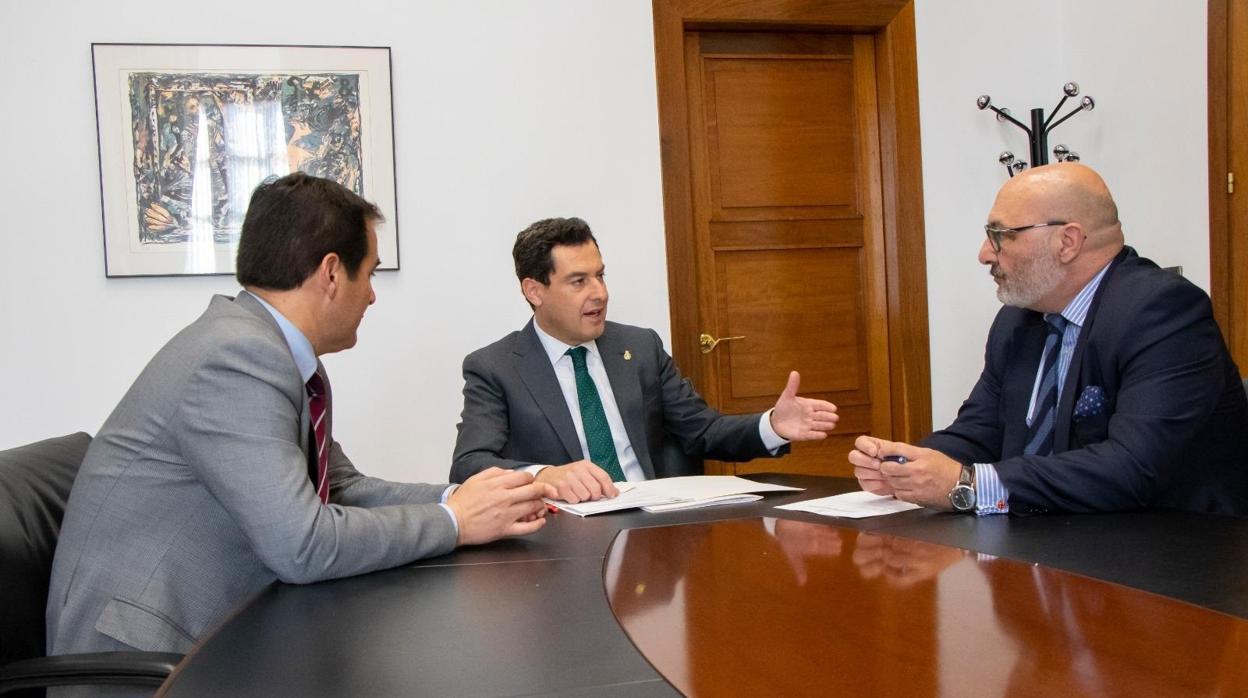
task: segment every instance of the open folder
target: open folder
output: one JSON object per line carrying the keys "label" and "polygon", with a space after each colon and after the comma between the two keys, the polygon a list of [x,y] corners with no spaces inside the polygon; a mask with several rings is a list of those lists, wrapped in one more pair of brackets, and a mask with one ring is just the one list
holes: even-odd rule
{"label": "open folder", "polygon": [[786,491],[799,491],[803,488],[757,482],[734,476],[687,476],[634,482],[615,483],[621,494],[614,498],[573,504],[557,500],[545,500],[559,509],[582,517],[590,515],[632,508],[641,508],[648,512],[660,512],[724,504],[755,501],[762,497],[757,492]]}

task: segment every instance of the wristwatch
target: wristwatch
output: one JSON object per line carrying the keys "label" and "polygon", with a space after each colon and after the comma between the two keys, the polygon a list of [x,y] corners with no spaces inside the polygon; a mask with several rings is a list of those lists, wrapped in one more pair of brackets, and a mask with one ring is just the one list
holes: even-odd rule
{"label": "wristwatch", "polygon": [[962,464],[961,473],[958,481],[950,491],[948,497],[954,510],[961,513],[974,512],[976,505],[975,474],[975,467],[970,464]]}

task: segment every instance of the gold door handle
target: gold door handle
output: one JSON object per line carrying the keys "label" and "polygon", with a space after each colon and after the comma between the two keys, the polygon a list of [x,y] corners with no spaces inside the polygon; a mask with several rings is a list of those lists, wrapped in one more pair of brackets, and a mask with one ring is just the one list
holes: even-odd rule
{"label": "gold door handle", "polygon": [[717,345],[721,342],[736,340],[745,339],[745,336],[737,336],[725,337],[717,339],[710,335],[704,333],[699,336],[699,344],[701,348],[701,353],[708,354],[715,349]]}

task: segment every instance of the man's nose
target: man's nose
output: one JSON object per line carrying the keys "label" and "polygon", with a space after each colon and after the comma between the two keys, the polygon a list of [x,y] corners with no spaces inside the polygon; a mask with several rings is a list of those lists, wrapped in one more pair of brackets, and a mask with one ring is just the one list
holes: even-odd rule
{"label": "man's nose", "polygon": [[991,265],[997,261],[997,253],[994,249],[990,240],[986,239],[982,242],[978,256],[979,263],[986,265]]}

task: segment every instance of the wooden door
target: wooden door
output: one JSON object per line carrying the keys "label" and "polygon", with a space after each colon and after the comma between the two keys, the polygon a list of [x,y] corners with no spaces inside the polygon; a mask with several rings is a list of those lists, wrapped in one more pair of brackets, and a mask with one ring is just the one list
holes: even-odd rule
{"label": "wooden door", "polygon": [[792,369],[802,373],[801,394],[835,402],[841,417],[837,431],[826,441],[794,445],[792,454],[780,461],[761,460],[745,464],[707,463],[707,473],[779,471],[849,475],[846,456],[856,436],[865,432],[891,439],[888,315],[886,300],[874,38],[870,35],[736,32],[686,32],[685,59],[690,141],[699,333],[726,339],[700,358],[700,388],[710,403],[726,413],[757,412],[772,406]]}
{"label": "wooden door", "polygon": [[1248,266],[1248,118],[1248,0],[1210,0],[1208,4],[1208,74],[1209,182],[1211,294],[1215,314],[1232,355],[1242,374],[1248,373],[1248,275],[1244,271]]}

